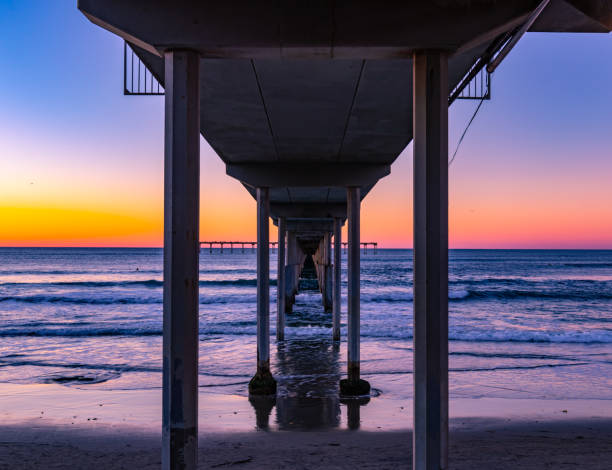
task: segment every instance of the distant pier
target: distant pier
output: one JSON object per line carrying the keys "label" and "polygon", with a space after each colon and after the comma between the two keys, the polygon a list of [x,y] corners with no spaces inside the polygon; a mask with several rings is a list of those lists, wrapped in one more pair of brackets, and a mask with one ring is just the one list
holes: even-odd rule
{"label": "distant pier", "polygon": [[[204,247],[208,246],[209,250],[209,254],[213,252],[213,248],[217,247],[220,249],[220,253],[224,253],[224,248],[229,247],[231,254],[233,251],[234,247],[240,247],[242,253],[244,253],[245,247],[250,247],[253,252],[257,246],[257,241],[200,241],[200,250]],[[360,244],[363,249],[364,254],[368,253],[368,248],[372,249],[374,254],[377,254],[378,242],[361,242]],[[269,244],[272,248],[276,248],[278,245],[278,241],[270,241]],[[345,253],[349,242],[342,242],[342,247]]]}

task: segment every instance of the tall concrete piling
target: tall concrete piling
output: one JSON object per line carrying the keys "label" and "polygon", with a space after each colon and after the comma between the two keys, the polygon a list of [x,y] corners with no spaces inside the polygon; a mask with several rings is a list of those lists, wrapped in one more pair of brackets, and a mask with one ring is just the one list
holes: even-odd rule
{"label": "tall concrete piling", "polygon": [[299,285],[299,279],[301,268],[303,262],[301,259],[301,251],[298,245],[296,232],[292,231],[287,231],[287,252],[285,288],[286,295],[285,306],[286,313],[291,313],[295,302],[295,296],[297,293]]}
{"label": "tall concrete piling", "polygon": [[341,229],[342,223],[340,218],[334,218],[334,253],[333,276],[333,298],[332,321],[332,335],[334,341],[340,341],[341,309]]}
{"label": "tall concrete piling", "polygon": [[164,174],[164,276],[163,299],[163,379],[162,414],[162,469],[195,469],[197,465],[198,394],[199,272],[199,145],[200,139],[199,54],[192,51],[171,51],[164,53],[165,67],[165,141]]}
{"label": "tall concrete piling", "polygon": [[324,284],[325,286],[323,294],[323,303],[325,312],[332,312],[333,308],[333,271],[331,245],[332,233],[326,233],[324,238],[325,248],[325,269]]}
{"label": "tall concrete piling", "polygon": [[413,469],[418,470],[448,469],[448,193],[448,59],[445,52],[415,52],[413,59],[413,100],[414,170],[413,174],[414,208],[414,359],[414,396]]}
{"label": "tall concrete piling", "polygon": [[278,241],[277,264],[277,308],[276,331],[276,337],[278,342],[284,340],[285,320],[285,301],[286,297],[285,292],[285,258],[286,256],[285,251],[286,225],[284,217],[278,217]]}
{"label": "tall concrete piling", "polygon": [[257,370],[255,375],[249,383],[249,394],[254,395],[272,395],[276,393],[276,382],[270,371],[270,351],[269,287],[269,187],[257,188]]}
{"label": "tall concrete piling", "polygon": [[313,260],[315,264],[319,289],[322,295],[322,302],[325,312],[331,312],[333,304],[332,287],[332,280],[331,247],[331,233],[325,233],[319,242],[317,250],[313,256]]}
{"label": "tall concrete piling", "polygon": [[370,383],[360,378],[360,187],[348,187],[347,192],[348,238],[348,257],[347,272],[348,280],[347,303],[348,332],[347,345],[348,357],[347,372],[348,378],[340,381],[340,391],[342,395],[353,396],[367,395],[370,391]]}

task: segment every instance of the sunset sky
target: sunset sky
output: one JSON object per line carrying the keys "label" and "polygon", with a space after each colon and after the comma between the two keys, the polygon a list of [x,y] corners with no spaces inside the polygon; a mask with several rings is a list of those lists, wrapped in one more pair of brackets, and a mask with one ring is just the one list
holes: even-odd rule
{"label": "sunset sky", "polygon": [[[127,97],[122,95],[123,43],[118,37],[90,23],[76,8],[76,0],[2,0],[0,8],[0,246],[162,246],[163,185],[163,97]],[[450,170],[450,244],[456,248],[612,248],[612,35],[527,34],[493,75],[492,101],[485,103],[467,135]],[[253,199],[239,183],[225,175],[223,164],[202,138],[201,149],[201,239],[255,239],[256,207]],[[410,247],[412,243],[412,147],[408,146],[392,167],[392,174],[379,182],[362,205],[362,241],[378,241],[382,247]],[[469,101],[454,104],[450,112],[449,150],[451,154],[477,103]]]}

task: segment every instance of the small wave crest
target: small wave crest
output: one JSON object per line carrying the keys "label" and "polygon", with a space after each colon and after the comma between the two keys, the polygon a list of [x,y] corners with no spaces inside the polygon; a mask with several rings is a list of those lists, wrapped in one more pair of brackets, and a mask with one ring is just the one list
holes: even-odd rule
{"label": "small wave crest", "polygon": [[[379,293],[373,292],[366,292],[361,295],[361,299],[365,302],[381,303],[410,302],[413,300],[413,293],[410,289],[405,291],[397,290],[396,291],[384,292]],[[449,300],[459,300],[468,298],[471,294],[467,289],[450,289],[448,295]]]}
{"label": "small wave crest", "polygon": [[[480,328],[476,328],[468,330],[451,328],[449,332],[449,340],[464,342],[564,343],[587,344],[612,344],[612,330],[603,329],[583,331],[568,331],[514,330],[499,330]],[[129,326],[122,326],[110,328],[104,326],[82,327],[59,326],[53,327],[17,327],[0,329],[0,337],[95,337],[128,336],[134,337],[159,336],[163,334],[161,326],[152,325],[148,327],[140,328]],[[199,333],[202,337],[215,336],[256,336],[256,322],[229,322],[224,324],[214,324],[200,326]],[[388,327],[382,328],[363,325],[361,334],[362,338],[391,339],[395,340],[400,339],[411,340],[413,336],[412,327]],[[305,327],[287,327],[286,332],[288,338],[328,337],[331,331],[330,327],[313,325]],[[345,330],[343,336],[347,335]]]}
{"label": "small wave crest", "polygon": [[[98,296],[84,297],[64,295],[44,295],[19,296],[0,296],[0,303],[9,302],[32,304],[66,304],[89,305],[154,305],[163,303],[161,296],[147,297]],[[253,295],[204,295],[200,296],[200,305],[220,304],[235,303],[239,304],[248,303],[254,303],[256,300]]]}
{"label": "small wave crest", "polygon": [[494,299],[503,300],[522,299],[568,300],[581,301],[604,300],[612,300],[612,292],[600,290],[601,291],[573,290],[546,290],[514,289],[492,289],[488,290],[466,289],[466,295],[458,297],[448,297],[452,300],[461,300]]}
{"label": "small wave crest", "polygon": [[612,263],[593,262],[587,263],[575,262],[573,263],[564,263],[564,266],[572,267],[587,268],[612,268]]}
{"label": "small wave crest", "polygon": [[[48,287],[52,286],[87,287],[99,288],[110,287],[149,287],[154,288],[163,287],[163,280],[150,279],[148,280],[112,281],[60,281],[38,282],[10,282],[0,283],[0,286],[7,287],[15,287],[19,286],[28,287]],[[199,280],[200,287],[207,286],[257,286],[257,278],[241,279],[207,280]],[[276,279],[270,279],[270,285],[276,285]]]}

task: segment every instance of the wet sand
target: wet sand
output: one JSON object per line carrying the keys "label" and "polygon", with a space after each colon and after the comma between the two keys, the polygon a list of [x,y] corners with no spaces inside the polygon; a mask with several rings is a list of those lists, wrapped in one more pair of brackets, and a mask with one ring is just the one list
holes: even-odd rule
{"label": "wet sand", "polygon": [[[338,399],[310,399],[302,397],[279,397],[273,401],[251,401],[242,396],[212,394],[203,392],[200,396],[200,468],[289,469],[386,469],[411,468],[411,401],[374,397],[368,402],[341,403]],[[56,385],[27,385],[1,384],[0,392],[0,469],[160,468],[160,390],[106,390],[87,387],[81,389]],[[612,400],[543,400],[486,398],[476,399],[456,398],[451,400],[450,469],[514,469],[573,468],[612,469]]]}

